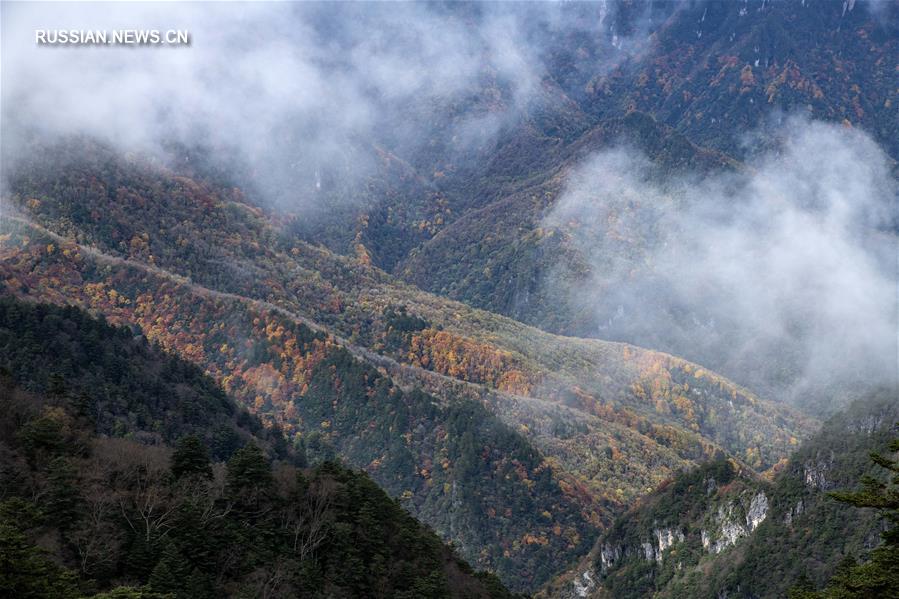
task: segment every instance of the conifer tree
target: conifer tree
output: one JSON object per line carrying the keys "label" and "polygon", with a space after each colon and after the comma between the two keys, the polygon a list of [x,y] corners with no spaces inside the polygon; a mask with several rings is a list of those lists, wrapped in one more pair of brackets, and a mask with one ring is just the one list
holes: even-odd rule
{"label": "conifer tree", "polygon": [[206,447],[196,435],[188,435],[179,440],[172,456],[171,470],[174,477],[178,480],[184,476],[198,476],[208,479],[212,479],[212,471],[210,457]]}

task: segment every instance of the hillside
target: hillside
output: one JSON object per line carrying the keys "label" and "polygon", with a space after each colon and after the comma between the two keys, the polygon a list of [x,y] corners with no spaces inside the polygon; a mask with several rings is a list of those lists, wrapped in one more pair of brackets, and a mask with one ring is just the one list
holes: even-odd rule
{"label": "hillside", "polygon": [[814,425],[791,411],[760,399],[723,378],[677,358],[627,345],[553,336],[507,319],[419,291],[368,265],[365,257],[346,259],[282,233],[279,223],[245,200],[240,191],[194,180],[140,159],[123,159],[88,142],[76,153],[71,145],[45,148],[13,178],[13,205],[41,226],[13,216],[4,218],[1,267],[8,292],[59,304],[72,303],[106,316],[111,322],[138,325],[150,340],[198,365],[265,421],[277,423],[292,438],[313,438],[318,451],[334,451],[362,469],[446,539],[453,539],[466,559],[497,572],[515,588],[533,588],[586,549],[599,528],[632,499],[644,493],[678,469],[726,450],[759,472],[776,464]]}
{"label": "hillside", "polygon": [[558,200],[566,174],[592,152],[621,145],[644,152],[657,165],[659,178],[739,168],[738,160],[771,143],[791,115],[852,126],[872,136],[894,160],[898,158],[895,85],[897,25],[895,3],[833,0],[749,0],[732,2],[613,2],[559,9],[587,21],[600,18],[608,3],[608,26],[623,37],[631,34],[640,51],[622,52],[601,35],[550,39],[543,48],[547,62],[540,91],[525,110],[498,133],[495,141],[460,154],[446,144],[448,121],[468,113],[500,111],[488,101],[496,96],[501,107],[509,103],[508,91],[494,84],[470,90],[469,100],[461,105],[416,107],[414,122],[442,123],[423,127],[427,144],[413,153],[388,141],[375,152],[380,173],[354,194],[367,200],[334,210],[335,201],[324,202],[328,209],[302,219],[296,227],[306,239],[351,256],[364,247],[374,264],[422,288],[558,333],[597,337],[597,319],[580,305],[569,306],[564,283],[555,281],[551,266],[562,262],[576,279],[589,265],[560,239],[548,236],[540,221]]}
{"label": "hillside", "polygon": [[870,462],[870,452],[883,452],[896,435],[896,423],[899,416],[895,389],[884,389],[859,400],[832,418],[790,458],[790,462],[771,479],[760,478],[729,461],[717,461],[674,477],[640,501],[610,527],[581,566],[547,587],[539,595],[550,597],[739,597],[781,597],[800,582],[822,588],[846,559],[863,560],[879,542],[885,523],[875,510],[861,510],[828,497],[828,491],[854,489],[866,474],[882,481],[884,472]]}
{"label": "hillside", "polygon": [[[724,3],[706,0],[693,2],[610,2],[558,6],[555,17],[570,26],[555,29],[538,7],[529,31],[544,62],[540,87],[518,113],[497,132],[495,139],[460,150],[453,145],[458,133],[453,127],[472,115],[497,118],[515,102],[510,89],[498,82],[489,70],[456,101],[412,101],[394,109],[403,113],[404,128],[418,127],[423,143],[412,150],[396,139],[398,132],[379,132],[383,144],[361,150],[378,169],[365,185],[349,192],[337,183],[321,192],[321,201],[330,208],[317,211],[298,226],[306,238],[351,255],[359,243],[367,247],[377,266],[402,275],[405,261],[420,251],[442,255],[453,247],[432,239],[442,232],[451,239],[453,224],[519,192],[546,183],[561,163],[587,145],[595,149],[623,140],[638,147],[667,146],[670,163],[702,168],[717,151],[726,161],[741,157],[783,124],[783,118],[797,113],[823,121],[849,124],[869,133],[897,159],[895,67],[897,21],[894,3],[833,0],[749,0]],[[435,274],[414,258],[409,265],[416,283],[504,314],[534,316],[501,294],[504,303],[488,306],[489,297],[470,287],[484,266],[470,259],[459,272]],[[451,5],[443,9],[445,17],[477,24],[490,12],[475,5]],[[617,124],[630,115],[648,117],[664,130],[652,134]],[[585,23],[601,22],[611,32],[634,46],[626,49]],[[365,199],[348,206],[334,200],[346,192]],[[602,134],[617,129],[619,136]]]}
{"label": "hillside", "polygon": [[[767,173],[771,163],[757,157],[789,154],[780,142],[796,118],[851,127],[876,142],[891,161],[886,168],[895,180],[897,152],[896,46],[899,33],[896,2],[845,2],[841,0],[753,0],[745,2],[608,2],[608,22],[623,38],[630,29],[638,49],[630,53],[603,46],[603,36],[579,36],[551,45],[541,101],[499,133],[495,144],[474,154],[473,164],[454,170],[451,158],[430,147],[407,158],[409,167],[431,191],[401,197],[385,194],[379,209],[363,208],[341,227],[355,232],[358,244],[329,246],[342,254],[386,245],[382,234],[393,240],[395,231],[382,224],[410,228],[400,207],[423,202],[434,210],[428,218],[415,217],[420,235],[386,263],[370,251],[374,263],[423,289],[559,334],[621,341],[664,351],[698,362],[763,395],[783,397],[802,409],[824,415],[829,408],[814,399],[828,387],[808,389],[805,340],[754,345],[754,326],[744,335],[745,318],[698,308],[671,290],[678,285],[652,269],[668,259],[687,271],[691,256],[674,256],[679,244],[703,243],[706,221],[692,227],[690,207],[676,192],[669,195],[677,209],[661,210],[648,199],[656,188],[665,196],[685,177],[693,187],[728,185],[735,170],[747,179]],[[651,189],[639,188],[629,196],[626,181],[606,197],[586,198],[586,206],[612,205],[608,224],[576,219],[554,222],[551,217],[570,189],[579,166],[589,168],[591,155],[621,149],[647,157]],[[865,235],[871,239],[896,233],[894,213]],[[829,170],[862,168],[876,158],[866,153],[860,165],[839,160]],[[635,167],[632,162],[603,165],[611,177]],[[733,197],[732,189],[707,209],[724,209]],[[872,378],[866,373],[845,385],[850,389]],[[800,180],[789,187],[799,190],[810,183]],[[805,205],[822,201],[818,198],[798,200]],[[589,186],[601,186],[601,174]]]}
{"label": "hillside", "polygon": [[740,168],[737,162],[723,154],[696,146],[683,136],[645,114],[633,112],[628,115],[603,121],[551,154],[540,153],[530,158],[536,166],[520,170],[528,175],[515,180],[494,196],[485,191],[504,169],[515,170],[503,164],[522,160],[521,153],[536,152],[532,146],[503,147],[496,152],[474,195],[492,200],[449,223],[434,237],[415,249],[395,270],[398,275],[424,289],[552,331],[580,334],[591,330],[593,316],[569,301],[565,284],[552,282],[557,268],[563,264],[576,278],[590,269],[585,260],[562,236],[545,226],[544,220],[560,197],[573,170],[595,152],[622,144],[643,152],[652,162],[657,179],[682,175],[689,169],[702,173]]}
{"label": "hillside", "polygon": [[334,596],[420,597],[511,597],[494,576],[476,573],[364,475],[329,461],[312,468],[303,467],[302,447],[289,447],[278,430],[264,427],[195,366],[166,353],[129,329],[114,327],[79,310],[21,302],[0,298],[0,475],[0,545],[4,566],[0,575],[0,592],[7,596],[104,597]]}
{"label": "hillside", "polygon": [[[400,275],[422,287],[557,333],[626,342],[671,353],[706,366],[751,389],[813,413],[824,414],[830,407],[817,399],[835,384],[851,389],[896,378],[889,358],[896,344],[886,335],[877,335],[843,351],[815,332],[830,329],[833,335],[851,337],[855,327],[840,333],[827,321],[835,312],[846,311],[835,321],[846,323],[864,313],[872,318],[864,327],[883,332],[895,327],[895,313],[888,310],[895,278],[895,164],[868,135],[820,123],[791,120],[777,136],[766,137],[768,147],[739,164],[699,147],[645,115],[634,113],[620,121],[608,121],[596,130],[598,143],[584,145],[595,150],[571,157],[543,183],[527,187],[459,219],[411,254]],[[828,287],[836,275],[857,279],[853,285]],[[844,297],[843,290],[863,288],[858,298]],[[618,144],[605,132],[617,130],[626,143]],[[808,160],[817,151],[835,163]],[[879,297],[863,308],[864,298]],[[788,231],[799,219],[807,222]],[[808,286],[792,285],[806,279]]]}
{"label": "hillside", "polygon": [[761,126],[778,126],[778,117],[798,111],[816,119],[853,125],[870,133],[894,159],[899,159],[895,74],[899,25],[895,2],[828,0],[752,0],[722,2],[706,1],[684,3],[656,30],[647,49],[606,74],[597,75],[587,86],[590,98],[583,103],[585,111],[601,119],[635,110],[647,113],[698,143],[739,157],[746,150],[745,135]]}
{"label": "hillside", "polygon": [[592,2],[358,2],[3,4],[0,192],[0,596],[125,597],[513,597],[636,597],[844,599],[891,587],[899,571],[876,572],[899,552],[899,533],[865,507],[897,503],[882,468],[895,472],[899,342],[899,0],[596,0]]}

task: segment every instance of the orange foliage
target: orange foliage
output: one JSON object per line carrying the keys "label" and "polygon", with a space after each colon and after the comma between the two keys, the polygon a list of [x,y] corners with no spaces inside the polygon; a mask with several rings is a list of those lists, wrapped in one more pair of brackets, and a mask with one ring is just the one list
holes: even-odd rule
{"label": "orange foliage", "polygon": [[430,328],[412,336],[407,358],[410,363],[462,380],[488,385],[503,391],[515,394],[527,395],[536,384],[510,352],[502,350],[494,346],[448,332]]}
{"label": "orange foliage", "polygon": [[[297,413],[292,400],[305,394],[313,370],[335,344],[334,339],[319,337],[308,340],[299,338],[296,323],[281,315],[248,302],[242,303],[192,288],[190,284],[159,278],[138,269],[85,269],[78,245],[59,241],[60,251],[47,256],[47,242],[33,243],[29,237],[18,235],[16,244],[5,240],[0,246],[0,278],[11,293],[21,295],[26,284],[29,298],[55,303],[72,303],[95,313],[102,313],[112,324],[138,324],[148,339],[200,366],[228,391],[270,422],[278,422],[289,435],[297,431]],[[278,360],[251,364],[247,355],[257,340],[266,340],[269,356],[277,356]]]}

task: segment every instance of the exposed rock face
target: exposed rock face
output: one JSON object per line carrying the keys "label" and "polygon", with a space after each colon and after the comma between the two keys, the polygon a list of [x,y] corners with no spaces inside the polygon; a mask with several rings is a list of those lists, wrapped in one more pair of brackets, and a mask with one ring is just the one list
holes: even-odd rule
{"label": "exposed rock face", "polygon": [[731,501],[719,506],[717,514],[713,519],[714,525],[711,529],[701,529],[701,539],[703,548],[711,553],[719,553],[728,547],[734,545],[742,538],[747,536],[759,526],[766,519],[769,508],[768,499],[764,492],[760,491],[750,499],[743,518],[739,516],[744,506]]}
{"label": "exposed rock face", "polygon": [[611,568],[622,556],[622,552],[620,546],[614,546],[607,544],[603,544],[600,549],[599,553],[602,572],[605,572]]}
{"label": "exposed rock face", "polygon": [[596,588],[596,582],[593,577],[592,570],[586,570],[572,582],[574,588],[575,596],[580,597],[588,597],[591,592]]}
{"label": "exposed rock face", "polygon": [[750,531],[755,530],[766,518],[768,510],[768,500],[766,495],[760,491],[751,501],[749,510],[746,516],[746,522]]}
{"label": "exposed rock face", "polygon": [[713,548],[714,553],[718,553],[729,546],[735,545],[739,539],[747,535],[746,529],[738,522],[731,520],[725,520],[722,524],[720,531],[720,537]]}
{"label": "exposed rock face", "polygon": [[857,433],[861,433],[869,435],[880,429],[884,422],[885,414],[881,413],[882,414],[869,414],[849,423],[848,428],[850,432]]}
{"label": "exposed rock face", "polygon": [[791,525],[794,519],[803,513],[804,509],[804,505],[802,500],[800,499],[795,506],[787,511],[784,517],[784,522],[787,526]]}
{"label": "exposed rock face", "polygon": [[806,461],[803,465],[803,478],[806,485],[817,490],[826,490],[830,484],[826,476],[833,463],[833,455],[823,458],[820,454],[814,459]]}
{"label": "exposed rock face", "polygon": [[662,553],[677,542],[683,542],[685,538],[684,533],[679,530],[674,530],[670,528],[664,529],[655,529],[654,532],[657,540],[656,561],[662,562]]}
{"label": "exposed rock face", "polygon": [[637,546],[628,546],[604,544],[599,548],[599,559],[602,574],[610,569],[623,557],[638,556],[647,561],[662,562],[664,552],[675,544],[685,542],[685,533],[677,528],[668,528],[656,528],[652,530],[652,538],[641,543]]}
{"label": "exposed rock face", "polygon": [[[620,519],[599,542],[591,556],[592,576],[597,586],[588,597],[667,597],[698,596],[720,599],[743,597],[785,597],[812,560],[823,569],[835,570],[842,559],[840,547],[849,542],[870,552],[882,542],[883,520],[876,514],[858,514],[859,510],[840,511],[825,491],[850,487],[868,468],[867,456],[873,450],[882,450],[895,436],[894,422],[899,421],[899,409],[894,388],[881,390],[826,422],[818,436],[805,442],[789,463],[770,481],[742,468],[735,460],[725,459],[679,475],[679,479],[666,484]],[[777,564],[778,576],[771,576],[771,552],[785,555],[782,563]],[[553,599],[575,599],[569,572],[564,595]],[[834,542],[837,530],[842,542]]]}

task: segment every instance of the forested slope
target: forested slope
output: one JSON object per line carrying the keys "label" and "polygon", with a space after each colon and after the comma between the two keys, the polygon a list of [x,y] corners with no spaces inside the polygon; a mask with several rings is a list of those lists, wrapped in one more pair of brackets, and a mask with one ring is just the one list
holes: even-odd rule
{"label": "forested slope", "polygon": [[[422,392],[401,390],[391,380],[319,334],[269,308],[245,304],[234,298],[198,295],[170,281],[157,278],[149,283],[157,295],[142,297],[134,308],[110,302],[108,292],[100,298],[111,321],[137,323],[158,343],[187,352],[188,357],[207,356],[216,361],[202,361],[207,370],[222,381],[226,389],[272,425],[280,427],[294,443],[302,441],[313,458],[345,457],[353,466],[366,468],[380,485],[447,539],[455,539],[463,553],[522,585],[552,574],[552,564],[536,565],[541,556],[554,555],[563,562],[587,548],[597,519],[594,502],[587,496],[568,496],[558,482],[567,475],[553,473],[550,465],[519,436],[469,399],[442,405]],[[98,306],[73,290],[92,293],[97,290],[84,281],[68,287],[68,301]],[[144,311],[151,300],[165,306],[170,318],[161,332],[157,313]],[[534,533],[543,535],[544,544],[520,542]],[[226,343],[241,353],[233,358],[220,349]],[[561,534],[545,536],[555,526]],[[119,273],[121,283],[127,280],[127,271]],[[149,284],[133,277],[130,284]],[[503,514],[514,508],[516,519]],[[117,286],[125,294],[128,286]]]}
{"label": "forested slope", "polygon": [[[593,316],[571,302],[567,294],[568,288],[589,270],[589,266],[564,237],[545,226],[544,219],[559,199],[572,172],[595,152],[621,146],[647,154],[657,179],[682,177],[689,169],[695,174],[740,169],[739,163],[724,154],[694,145],[687,138],[643,113],[632,112],[624,116],[607,119],[590,128],[551,153],[542,153],[529,157],[535,164],[504,185],[500,192],[491,195],[492,187],[507,163],[522,159],[519,154],[538,153],[537,149],[525,147],[500,147],[474,193],[485,203],[447,224],[431,239],[417,247],[396,269],[396,274],[424,289],[551,331],[577,335],[589,330]],[[571,280],[552,282],[560,265],[571,273]],[[623,254],[629,250],[625,242],[613,249]]]}
{"label": "forested slope", "polygon": [[301,446],[289,447],[278,429],[263,426],[195,366],[165,353],[129,328],[116,328],[77,309],[38,305],[0,298],[0,495],[0,593],[18,597],[183,597],[255,596],[510,597],[495,576],[477,574],[366,476],[330,461],[307,469]]}
{"label": "forested slope", "polygon": [[789,463],[771,479],[763,479],[727,460],[717,461],[674,477],[621,516],[599,540],[588,561],[543,591],[549,597],[575,597],[579,587],[585,596],[622,597],[784,597],[792,587],[820,588],[848,561],[865,561],[888,524],[878,510],[865,510],[837,501],[828,494],[833,491],[854,490],[867,475],[888,488],[887,473],[871,461],[870,452],[887,452],[899,425],[898,390],[885,388],[863,397],[826,422],[821,430],[791,456]]}
{"label": "forested slope", "polygon": [[718,2],[713,0],[682,4],[655,33],[646,51],[623,62],[609,73],[597,75],[588,85],[588,98],[583,105],[586,112],[604,118],[638,109],[677,129],[694,142],[740,156],[746,147],[742,136],[760,126],[776,124],[777,117],[799,111],[817,119],[860,127],[874,136],[896,160],[899,156],[896,114],[897,91],[894,84],[897,49],[897,14],[894,2],[844,2],[840,0],[806,0]]}

